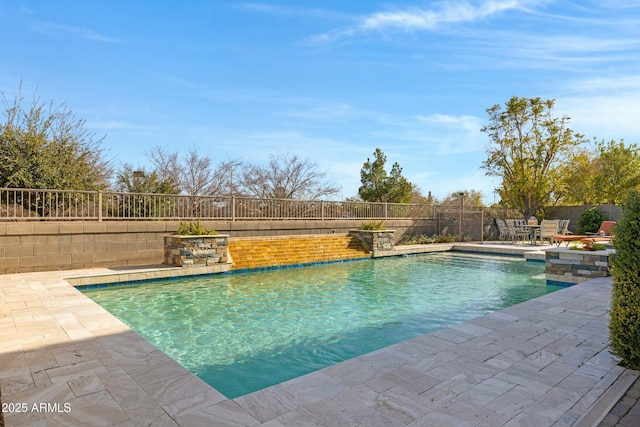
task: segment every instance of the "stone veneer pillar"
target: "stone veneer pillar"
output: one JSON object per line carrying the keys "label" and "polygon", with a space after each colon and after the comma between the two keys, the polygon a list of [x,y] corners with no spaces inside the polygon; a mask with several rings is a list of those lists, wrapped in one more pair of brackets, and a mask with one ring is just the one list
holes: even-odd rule
{"label": "stone veneer pillar", "polygon": [[569,285],[578,284],[594,278],[610,276],[610,256],[615,250],[609,249],[594,251],[589,251],[573,250],[566,248],[554,248],[546,250],[545,261],[545,272],[547,283]]}
{"label": "stone veneer pillar", "polygon": [[184,235],[172,235],[164,237],[164,263],[170,265],[182,267],[201,266],[209,266],[228,262],[228,235],[219,235],[182,236]]}
{"label": "stone veneer pillar", "polygon": [[372,258],[392,255],[394,254],[395,240],[395,230],[353,230],[349,233],[357,235],[366,248],[372,253]]}

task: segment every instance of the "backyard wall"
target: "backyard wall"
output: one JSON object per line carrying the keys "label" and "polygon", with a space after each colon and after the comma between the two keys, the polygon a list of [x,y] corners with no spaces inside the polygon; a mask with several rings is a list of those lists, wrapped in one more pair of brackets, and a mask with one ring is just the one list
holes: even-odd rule
{"label": "backyard wall", "polygon": [[[549,208],[547,217],[550,219],[570,219],[569,229],[573,234],[577,233],[578,221],[582,213],[592,207],[592,205],[585,206],[560,206]],[[622,213],[621,206],[608,204],[597,206],[603,213],[608,220],[617,221],[619,220]]]}
{"label": "backyard wall", "polygon": [[[163,238],[177,230],[180,221],[31,221],[27,222],[0,222],[0,274],[95,267],[109,267],[134,265],[162,264],[164,257]],[[202,225],[216,230],[231,237],[243,237],[347,233],[367,221],[360,219],[339,220],[225,221],[202,221]],[[427,234],[447,234],[458,235],[460,226],[459,216],[454,216],[433,220],[384,220],[386,228],[395,230],[396,244],[404,235]],[[462,223],[462,234],[474,240],[481,240],[481,214],[465,214]],[[492,219],[485,218],[484,231],[489,230]]]}

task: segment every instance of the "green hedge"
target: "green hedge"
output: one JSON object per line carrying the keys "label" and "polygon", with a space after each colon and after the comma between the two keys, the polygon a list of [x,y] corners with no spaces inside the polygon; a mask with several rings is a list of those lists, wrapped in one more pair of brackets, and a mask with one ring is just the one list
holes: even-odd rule
{"label": "green hedge", "polygon": [[621,358],[621,365],[638,370],[640,369],[640,191],[631,192],[623,205],[623,213],[616,227],[616,233],[613,243],[615,253],[612,257],[613,290],[610,320],[610,346],[612,354]]}

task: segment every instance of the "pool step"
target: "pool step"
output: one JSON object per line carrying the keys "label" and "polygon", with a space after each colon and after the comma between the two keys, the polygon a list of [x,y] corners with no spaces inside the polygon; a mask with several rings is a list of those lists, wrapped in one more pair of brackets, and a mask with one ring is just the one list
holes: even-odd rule
{"label": "pool step", "polygon": [[366,250],[358,238],[353,236],[339,234],[323,235],[284,236],[251,238],[231,238],[228,242],[228,249],[233,261],[232,270],[260,268],[284,265],[291,265],[365,258],[370,257],[370,252]]}

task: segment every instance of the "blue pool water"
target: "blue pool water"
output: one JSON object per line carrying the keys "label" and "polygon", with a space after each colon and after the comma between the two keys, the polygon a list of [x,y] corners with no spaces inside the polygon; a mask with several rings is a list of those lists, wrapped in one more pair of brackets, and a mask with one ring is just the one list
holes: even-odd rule
{"label": "blue pool water", "polygon": [[474,318],[505,307],[554,291],[560,287],[546,285],[543,263],[531,263],[515,258],[452,253],[436,253],[426,255],[331,264],[248,273],[216,275],[191,279],[154,282],[133,286],[115,286],[83,292],[161,350],[228,397],[233,398],[419,335]]}

